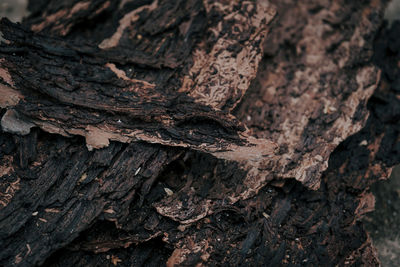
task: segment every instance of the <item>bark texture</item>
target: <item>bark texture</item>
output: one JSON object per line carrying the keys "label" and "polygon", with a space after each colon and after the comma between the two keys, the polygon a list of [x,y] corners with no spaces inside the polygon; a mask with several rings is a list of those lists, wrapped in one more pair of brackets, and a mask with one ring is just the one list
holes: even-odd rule
{"label": "bark texture", "polygon": [[377,180],[388,176],[392,166],[399,161],[399,101],[393,80],[400,67],[384,56],[390,52],[399,54],[398,41],[388,41],[384,32],[375,49],[378,60],[373,61],[373,41],[381,24],[384,1],[269,1],[86,1],[70,1],[31,1],[31,16],[20,26],[3,19],[0,24],[3,42],[0,46],[0,80],[2,128],[0,135],[0,263],[4,265],[89,266],[109,265],[130,266],[227,265],[231,266],[278,265],[377,265],[378,261],[372,245],[360,221],[363,214],[373,209],[374,199],[367,188]]}

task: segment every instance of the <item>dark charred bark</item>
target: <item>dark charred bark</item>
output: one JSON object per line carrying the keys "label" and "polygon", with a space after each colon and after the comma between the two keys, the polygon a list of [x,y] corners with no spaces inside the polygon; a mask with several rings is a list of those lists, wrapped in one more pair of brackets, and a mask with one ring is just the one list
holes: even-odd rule
{"label": "dark charred bark", "polygon": [[388,53],[399,55],[398,44],[383,33],[375,48],[376,62],[372,60],[374,39],[381,24],[384,1],[366,1],[359,3],[340,1],[295,1],[283,4],[279,1],[271,1],[274,6],[263,1],[76,1],[31,2],[31,15],[20,26],[3,19],[0,23],[3,42],[0,46],[0,80],[2,128],[0,135],[0,263],[4,265],[88,266],[119,265],[123,266],[198,265],[320,265],[378,265],[377,256],[360,220],[363,214],[373,209],[374,198],[368,191],[370,184],[389,175],[392,166],[399,163],[399,116],[397,90],[399,66],[384,56]]}

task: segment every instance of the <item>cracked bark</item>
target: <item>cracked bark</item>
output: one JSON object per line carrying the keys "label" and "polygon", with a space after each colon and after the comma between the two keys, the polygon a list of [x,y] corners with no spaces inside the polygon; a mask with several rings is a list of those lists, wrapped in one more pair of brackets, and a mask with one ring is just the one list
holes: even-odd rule
{"label": "cracked bark", "polygon": [[374,38],[379,28],[385,1],[366,1],[361,4],[342,1],[307,2],[223,1],[93,1],[54,1],[31,3],[31,15],[20,26],[1,19],[0,28],[4,40],[0,48],[0,83],[2,115],[0,183],[0,260],[2,264],[70,266],[75,265],[188,265],[321,264],[378,264],[374,249],[359,220],[363,214],[373,208],[373,196],[367,192],[369,184],[389,175],[391,166],[397,163],[396,109],[382,115],[383,108],[396,106],[395,93],[386,87],[388,83],[372,60]]}

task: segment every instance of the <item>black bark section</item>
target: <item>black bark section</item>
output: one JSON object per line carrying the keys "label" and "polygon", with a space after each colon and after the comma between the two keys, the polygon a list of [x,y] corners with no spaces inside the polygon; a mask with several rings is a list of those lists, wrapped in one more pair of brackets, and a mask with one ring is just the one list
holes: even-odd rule
{"label": "black bark section", "polygon": [[[33,145],[26,140],[32,140],[37,134],[33,133],[18,140],[12,151],[6,141],[12,137],[2,132],[3,143],[1,152],[3,156],[3,162],[10,160],[6,165],[14,163],[13,170],[7,175],[3,176],[2,186],[6,194],[2,194],[1,225],[1,248],[0,257],[3,264],[10,265],[16,264],[31,265],[43,262],[52,251],[69,243],[94,222],[99,219],[103,220],[118,221],[120,216],[126,215],[131,202],[138,198],[138,194],[146,195],[150,188],[147,181],[153,181],[164,167],[182,152],[171,150],[167,151],[158,146],[139,143],[128,145],[113,143],[107,148],[93,152],[88,152],[81,139],[67,139],[53,136],[40,132]],[[38,157],[27,166],[26,162],[32,159],[32,147],[36,148]]]}
{"label": "black bark section", "polygon": [[[2,19],[0,26],[4,37],[12,43],[12,47],[8,46],[0,47],[0,55],[6,59],[3,66],[9,69],[16,87],[23,93],[24,99],[14,108],[21,114],[31,119],[43,120],[63,128],[81,128],[85,129],[86,125],[106,124],[117,132],[136,129],[151,137],[161,135],[161,139],[178,143],[186,139],[187,143],[196,145],[221,143],[222,147],[232,143],[241,143],[238,133],[245,128],[225,113],[197,103],[185,94],[178,93],[173,75],[182,70],[163,69],[159,70],[137,66],[143,64],[136,61],[137,57],[121,53],[126,61],[92,46],[83,46],[72,41],[35,34],[14,25],[6,19]],[[132,85],[130,81],[121,80],[105,65],[109,63],[132,68],[138,81]],[[146,80],[157,85],[151,89],[145,84]],[[128,64],[129,59],[134,66]]]}

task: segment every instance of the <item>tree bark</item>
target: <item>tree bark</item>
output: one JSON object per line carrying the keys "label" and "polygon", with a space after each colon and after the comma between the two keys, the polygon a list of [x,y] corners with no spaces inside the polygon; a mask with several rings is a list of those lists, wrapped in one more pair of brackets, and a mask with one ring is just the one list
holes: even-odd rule
{"label": "tree bark", "polygon": [[385,0],[357,3],[342,1],[269,1],[117,1],[95,0],[54,1],[30,2],[31,15],[19,26],[2,18],[0,25],[3,42],[0,46],[0,80],[2,127],[0,138],[0,263],[4,265],[88,266],[111,265],[132,266],[225,265],[237,266],[271,265],[378,265],[377,256],[360,220],[365,213],[373,209],[374,197],[367,191],[370,185],[379,179],[388,177],[392,166],[399,162],[398,135],[398,98],[389,76],[400,67],[385,61],[387,43],[378,41],[375,50],[378,60],[373,61],[373,44],[381,23]]}

